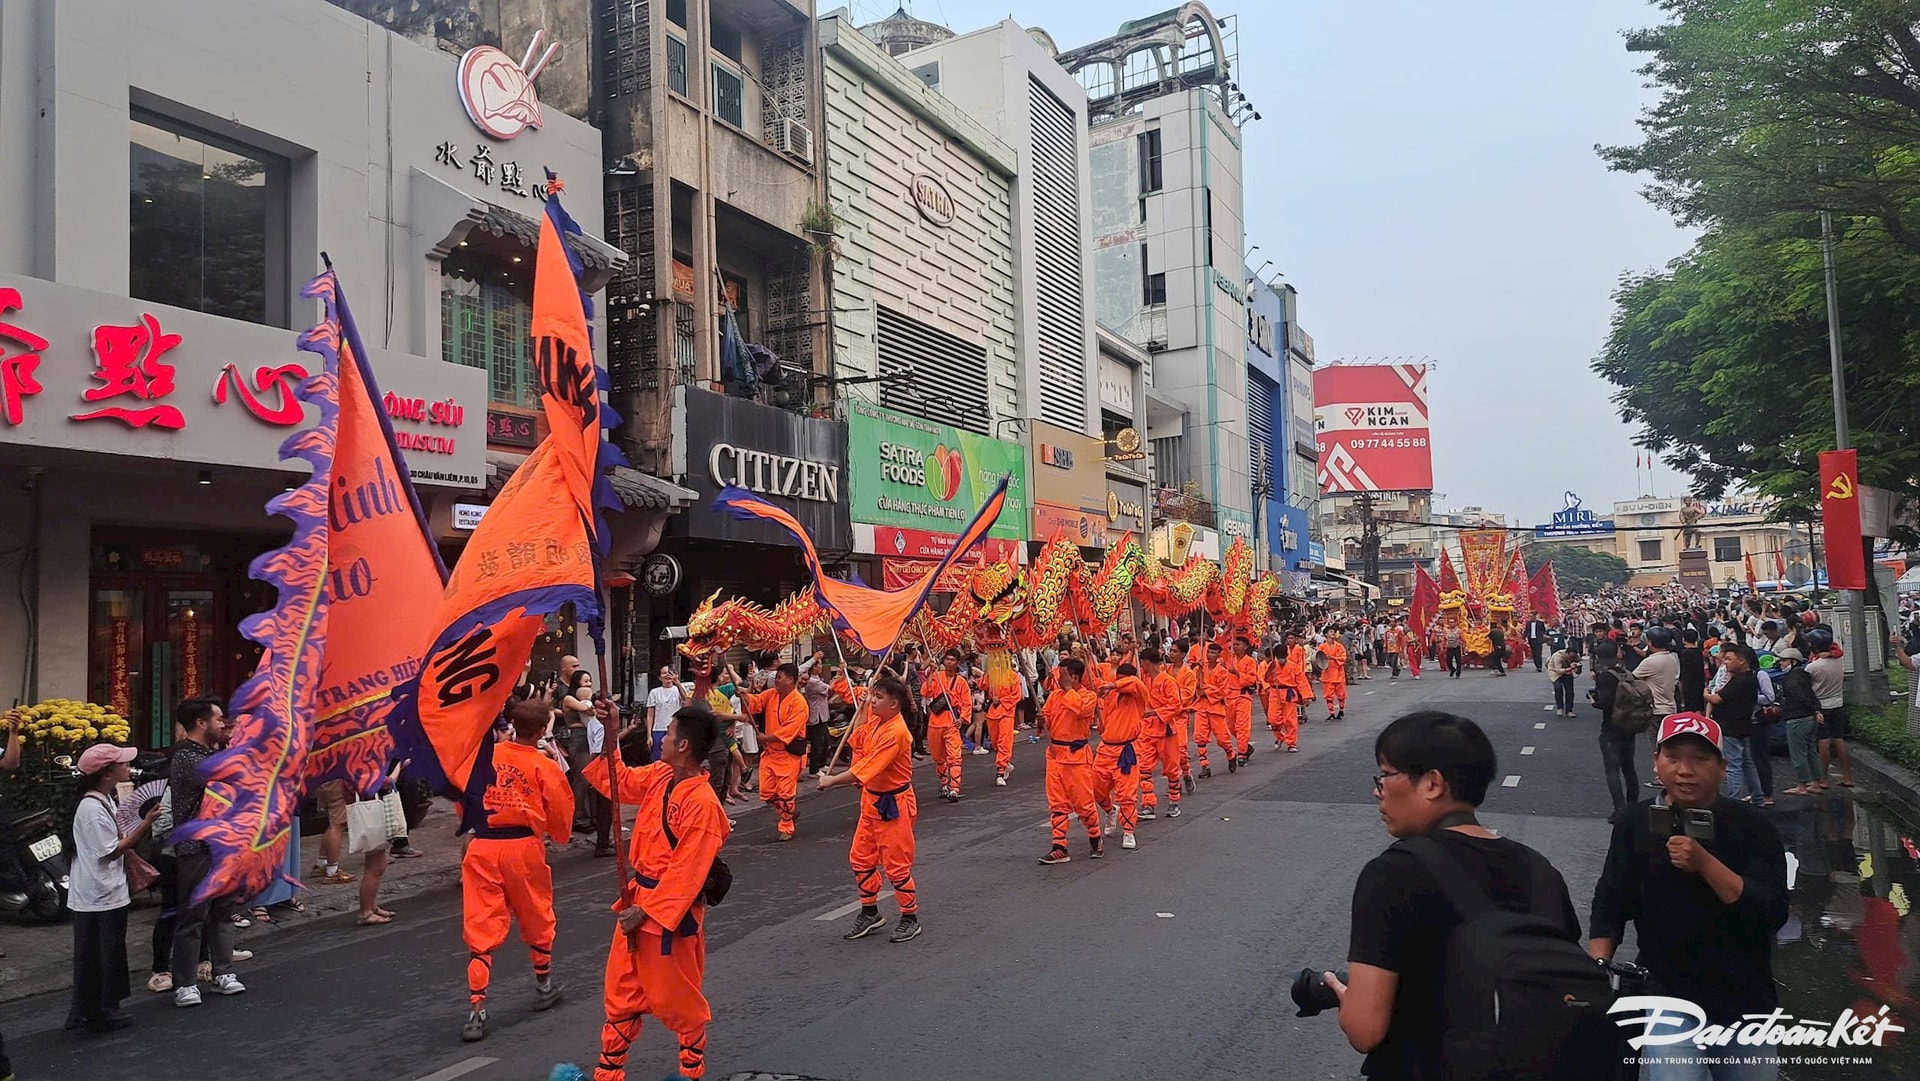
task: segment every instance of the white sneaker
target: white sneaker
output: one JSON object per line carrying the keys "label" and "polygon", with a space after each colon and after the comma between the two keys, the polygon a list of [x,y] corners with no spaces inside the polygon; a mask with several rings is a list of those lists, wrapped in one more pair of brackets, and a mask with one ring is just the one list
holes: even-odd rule
{"label": "white sneaker", "polygon": [[1002,773],[997,775],[994,782],[995,786],[1001,787],[1005,787],[1007,782],[1005,774]]}
{"label": "white sneaker", "polygon": [[231,950],[231,960],[239,962],[251,960],[255,956],[254,951],[242,948],[236,947]]}
{"label": "white sneaker", "polygon": [[1131,850],[1137,847],[1135,836],[1132,832],[1126,832],[1122,834],[1121,849]]}
{"label": "white sneaker", "polygon": [[178,1007],[197,1007],[203,1003],[198,987],[181,987],[174,990],[174,1004]]}
{"label": "white sneaker", "polygon": [[212,990],[216,993],[227,996],[241,994],[247,990],[234,974],[229,973],[216,976],[212,982]]}
{"label": "white sneaker", "polygon": [[978,756],[985,755],[990,753],[990,749],[983,745],[977,745],[972,752],[973,755]]}

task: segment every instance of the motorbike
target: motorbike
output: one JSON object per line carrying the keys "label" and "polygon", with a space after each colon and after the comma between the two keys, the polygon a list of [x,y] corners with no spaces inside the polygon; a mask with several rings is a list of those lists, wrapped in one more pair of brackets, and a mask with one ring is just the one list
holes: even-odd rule
{"label": "motorbike", "polygon": [[0,817],[0,913],[26,913],[45,922],[59,921],[68,913],[69,864],[64,842],[54,820],[55,810],[49,809],[9,813]]}

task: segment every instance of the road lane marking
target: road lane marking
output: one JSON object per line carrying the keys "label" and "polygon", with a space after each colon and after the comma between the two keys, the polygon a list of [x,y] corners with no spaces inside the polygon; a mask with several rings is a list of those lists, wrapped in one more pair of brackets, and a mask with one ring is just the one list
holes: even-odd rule
{"label": "road lane marking", "polygon": [[1542,711],[1547,711],[1555,709],[1555,707],[1551,705],[1547,705],[1542,707]]}
{"label": "road lane marking", "polygon": [[[857,911],[862,907],[862,902],[856,901],[840,907],[814,918],[815,922],[829,922],[842,918]],[[882,891],[876,900],[883,900],[893,895],[893,890],[889,888]]]}
{"label": "road lane marking", "polygon": [[1520,755],[1527,756],[1535,754],[1535,746],[1524,746],[1520,751]]}
{"label": "road lane marking", "polygon": [[496,1057],[476,1056],[454,1064],[420,1078],[416,1081],[453,1081],[458,1078],[499,1061]]}
{"label": "road lane marking", "polygon": [[1516,788],[1520,781],[1520,775],[1507,775],[1502,782],[1502,787],[1512,788]]}
{"label": "road lane marking", "polygon": [[1537,730],[1543,730],[1547,728],[1546,722],[1536,722],[1533,727]]}

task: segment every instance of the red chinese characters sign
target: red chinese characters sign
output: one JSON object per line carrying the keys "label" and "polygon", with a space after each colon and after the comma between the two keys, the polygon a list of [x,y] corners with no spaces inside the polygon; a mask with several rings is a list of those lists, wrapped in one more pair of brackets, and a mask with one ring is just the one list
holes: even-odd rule
{"label": "red chinese characters sign", "polygon": [[111,633],[108,694],[110,710],[123,717],[129,716],[130,708],[130,626],[127,617],[117,616],[111,619]]}
{"label": "red chinese characters sign", "polygon": [[303,408],[293,394],[294,388],[310,374],[301,364],[287,364],[273,367],[263,366],[255,368],[251,383],[242,379],[237,365],[229,364],[223,368],[214,388],[213,399],[216,404],[225,404],[230,388],[246,410],[263,422],[279,426],[296,426],[303,420]]}
{"label": "red chinese characters sign", "polygon": [[183,698],[200,697],[202,680],[201,647],[201,627],[197,616],[189,609],[182,622],[181,662],[182,666],[181,691]]}
{"label": "red chinese characters sign", "polygon": [[101,385],[86,389],[81,396],[89,402],[132,400],[137,405],[116,404],[69,416],[74,422],[113,418],[135,429],[152,426],[176,431],[185,427],[185,419],[178,407],[160,402],[174,391],[175,368],[160,359],[183,341],[180,335],[163,332],[157,317],[143,313],[139,324],[132,326],[99,326],[94,329],[92,339],[96,368],[93,376]]}
{"label": "red chinese characters sign", "polygon": [[[42,388],[35,378],[35,371],[41,359],[39,353],[49,347],[47,340],[9,322],[0,321],[0,340],[8,350],[23,346],[22,351],[0,354],[0,416],[11,426],[20,426],[23,420],[22,405],[24,398],[41,392]],[[21,294],[16,289],[0,288],[0,317],[19,310],[23,307]]]}

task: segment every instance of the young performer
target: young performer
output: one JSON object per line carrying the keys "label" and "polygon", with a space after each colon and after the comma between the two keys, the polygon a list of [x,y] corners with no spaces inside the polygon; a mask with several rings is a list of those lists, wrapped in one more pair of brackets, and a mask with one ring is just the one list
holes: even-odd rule
{"label": "young performer", "polygon": [[995,785],[1004,787],[1011,772],[1015,717],[1022,697],[1017,675],[1005,686],[995,691],[989,683],[986,729],[995,757]]}
{"label": "young performer", "polygon": [[1062,864],[1070,861],[1066,841],[1069,817],[1077,814],[1088,833],[1091,858],[1100,859],[1104,852],[1099,814],[1094,801],[1090,762],[1087,748],[1096,706],[1095,694],[1081,685],[1087,668],[1078,657],[1063,658],[1055,671],[1056,686],[1044,706],[1049,738],[1045,762],[1045,785],[1049,808],[1052,843],[1048,853],[1039,860],[1043,864]]}
{"label": "young performer", "polygon": [[1222,658],[1223,646],[1216,640],[1205,645],[1205,659],[1198,673],[1200,686],[1194,708],[1195,720],[1194,740],[1197,745],[1201,779],[1211,777],[1208,743],[1215,742],[1226,754],[1229,774],[1238,769],[1238,758],[1230,722],[1231,699],[1236,676]]}
{"label": "young performer", "polygon": [[1338,630],[1330,628],[1319,649],[1328,657],[1329,663],[1325,671],[1321,673],[1322,691],[1326,699],[1329,721],[1343,719],[1348,692],[1347,667],[1349,656]]}
{"label": "young performer", "polygon": [[[732,828],[723,807],[704,777],[703,766],[721,732],[721,721],[698,704],[677,711],[662,741],[660,760],[648,766],[619,771],[620,803],[636,808],[630,849],[631,879],[614,908],[618,916],[604,978],[605,1021],[594,1081],[624,1081],[627,1055],[640,1030],[642,1015],[651,1013],[679,1039],[678,1072],[668,1080],[703,1078],[710,1008],[702,990],[706,949],[704,894],[710,871]],[[604,795],[610,794],[607,759],[599,755],[583,771],[586,780]]]}
{"label": "young performer", "polygon": [[1148,690],[1148,709],[1139,746],[1140,792],[1139,819],[1155,819],[1157,803],[1153,775],[1156,765],[1165,778],[1169,803],[1168,817],[1179,817],[1185,752],[1188,700],[1181,682],[1173,672],[1163,667],[1163,656],[1158,650],[1149,648],[1140,652],[1142,679]]}
{"label": "young performer", "polygon": [[928,738],[940,783],[940,795],[951,803],[957,803],[961,797],[962,750],[959,727],[967,722],[972,710],[972,694],[970,686],[960,672],[961,655],[957,649],[949,649],[942,655],[942,670],[929,676],[922,688],[922,699],[927,704]]}
{"label": "young performer", "polygon": [[1178,644],[1174,658],[1178,664],[1172,674],[1178,687],[1184,706],[1180,713],[1181,727],[1179,732],[1180,778],[1185,794],[1192,795],[1198,786],[1191,765],[1191,748],[1192,736],[1198,729],[1195,710],[1202,686],[1199,671],[1188,659],[1190,653],[1184,640]]}
{"label": "young performer", "polygon": [[1288,632],[1283,644],[1272,649],[1265,681],[1268,687],[1266,710],[1276,749],[1283,746],[1290,752],[1297,752],[1299,710],[1314,697],[1307,673],[1305,655],[1298,633]]}
{"label": "young performer", "polygon": [[563,847],[571,838],[575,798],[545,734],[552,720],[552,708],[542,699],[513,700],[506,711],[514,734],[493,746],[494,779],[482,796],[485,819],[466,849],[461,868],[463,931],[469,953],[468,974],[470,1013],[462,1028],[462,1039],[470,1043],[486,1037],[487,1007],[493,952],[507,940],[510,916],[518,920],[522,939],[529,947],[536,984],[535,1010],[546,1010],[561,1001],[561,988],[550,980],[555,924],[551,875],[542,834]]}
{"label": "young performer", "polygon": [[1228,664],[1234,674],[1229,687],[1238,697],[1229,700],[1229,723],[1240,766],[1248,765],[1252,751],[1251,726],[1253,703],[1262,693],[1259,662],[1252,655],[1251,641],[1243,636],[1236,636],[1233,640]]}
{"label": "young performer", "polygon": [[1110,834],[1117,827],[1121,835],[1121,849],[1135,849],[1136,804],[1139,797],[1139,787],[1135,777],[1139,754],[1135,744],[1142,731],[1144,714],[1148,706],[1148,691],[1132,663],[1121,662],[1115,666],[1115,679],[1098,687],[1101,698],[1101,742],[1094,759],[1093,773],[1095,802],[1105,817],[1103,832]]}
{"label": "young performer", "polygon": [[762,751],[759,767],[761,800],[776,811],[778,841],[794,840],[797,827],[796,797],[799,777],[808,755],[806,729],[810,712],[805,696],[798,690],[799,674],[797,666],[789,662],[777,667],[773,687],[757,697],[753,711],[762,714]]}
{"label": "young performer", "polygon": [[862,909],[852,930],[843,937],[850,942],[879,930],[886,922],[877,909],[882,872],[892,885],[901,916],[889,940],[895,943],[908,941],[920,935],[913,871],[917,801],[912,785],[912,737],[903,716],[911,701],[907,685],[889,675],[874,682],[867,700],[866,716],[848,737],[853,756],[851,768],[843,773],[821,775],[819,790],[857,783],[863,788],[859,816],[849,855]]}

